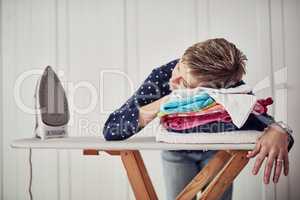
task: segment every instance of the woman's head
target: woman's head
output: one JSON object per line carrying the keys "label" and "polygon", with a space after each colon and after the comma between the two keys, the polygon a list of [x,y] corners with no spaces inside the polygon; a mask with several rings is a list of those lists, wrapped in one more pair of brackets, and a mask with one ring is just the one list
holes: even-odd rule
{"label": "woman's head", "polygon": [[232,43],[222,38],[216,38],[197,43],[187,49],[173,71],[172,76],[170,80],[170,85],[172,89],[181,88],[193,88],[199,86],[215,88],[226,88],[232,85],[241,80],[245,72],[245,62],[247,59],[245,55]]}

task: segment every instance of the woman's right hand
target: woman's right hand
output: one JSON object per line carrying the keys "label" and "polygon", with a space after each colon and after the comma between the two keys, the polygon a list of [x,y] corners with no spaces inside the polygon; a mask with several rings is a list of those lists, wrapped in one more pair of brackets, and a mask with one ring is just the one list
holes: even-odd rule
{"label": "woman's right hand", "polygon": [[161,105],[169,100],[169,95],[166,95],[161,98],[153,102],[139,108],[139,125],[140,127],[144,127],[151,121],[155,118],[160,109],[160,107]]}

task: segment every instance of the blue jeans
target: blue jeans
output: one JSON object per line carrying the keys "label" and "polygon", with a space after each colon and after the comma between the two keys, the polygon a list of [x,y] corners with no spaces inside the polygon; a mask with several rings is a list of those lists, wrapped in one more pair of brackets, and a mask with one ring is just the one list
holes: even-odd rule
{"label": "blue jeans", "polygon": [[[161,156],[162,156],[163,170],[164,177],[166,189],[166,199],[171,200],[175,200],[177,196],[183,189],[203,167],[204,167],[217,151],[213,150],[207,151],[190,152],[182,151],[162,151]],[[233,191],[233,182],[229,188],[225,191],[220,200],[231,200]]]}

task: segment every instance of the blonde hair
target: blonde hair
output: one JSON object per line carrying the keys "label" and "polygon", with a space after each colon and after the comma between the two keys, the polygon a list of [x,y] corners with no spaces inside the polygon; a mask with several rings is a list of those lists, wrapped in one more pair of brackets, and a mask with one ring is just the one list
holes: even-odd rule
{"label": "blonde hair", "polygon": [[231,86],[241,80],[243,75],[246,73],[245,66],[246,56],[232,43],[223,38],[216,38],[197,43],[188,48],[184,53],[182,57],[182,62],[188,66],[191,70],[192,75],[195,76],[196,80],[206,83],[206,87],[219,88],[226,88]]}

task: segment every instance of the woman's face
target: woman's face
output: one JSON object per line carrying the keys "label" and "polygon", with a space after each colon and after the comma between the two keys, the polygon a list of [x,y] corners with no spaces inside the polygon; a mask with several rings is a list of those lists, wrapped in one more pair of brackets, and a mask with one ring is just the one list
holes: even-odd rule
{"label": "woman's face", "polygon": [[189,88],[193,88],[199,86],[199,81],[196,80],[191,73],[189,68],[188,68],[186,64],[182,63],[180,58],[180,60],[176,65],[172,72],[172,75],[169,81],[170,88],[171,90],[178,89]]}

